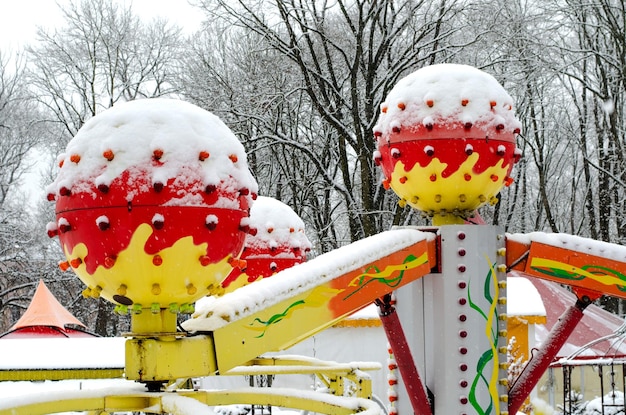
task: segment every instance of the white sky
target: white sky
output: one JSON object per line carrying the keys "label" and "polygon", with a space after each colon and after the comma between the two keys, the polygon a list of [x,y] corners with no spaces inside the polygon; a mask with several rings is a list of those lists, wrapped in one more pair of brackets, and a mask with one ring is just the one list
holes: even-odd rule
{"label": "white sky", "polygon": [[[25,44],[33,40],[38,26],[49,28],[58,27],[62,21],[58,5],[70,4],[68,0],[0,0],[0,51],[9,50],[15,51]],[[187,33],[192,32],[199,27],[203,15],[199,10],[189,5],[188,0],[115,0],[121,4],[131,4],[135,13],[143,20],[149,20],[156,17],[165,17],[182,27]]]}

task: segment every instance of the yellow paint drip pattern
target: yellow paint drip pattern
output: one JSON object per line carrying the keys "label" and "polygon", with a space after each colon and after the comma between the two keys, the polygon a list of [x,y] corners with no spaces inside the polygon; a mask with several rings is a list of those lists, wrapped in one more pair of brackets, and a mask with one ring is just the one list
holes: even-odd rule
{"label": "yellow paint drip pattern", "polygon": [[[73,269],[91,292],[100,292],[103,297],[114,302],[113,297],[122,285],[125,289],[125,296],[135,303],[148,307],[154,303],[159,303],[163,309],[172,303],[191,303],[208,294],[213,286],[217,286],[228,274],[232,268],[226,257],[219,262],[203,266],[198,258],[206,254],[207,244],[194,245],[192,236],[181,238],[170,247],[164,249],[157,253],[162,259],[162,264],[158,266],[153,263],[153,256],[146,253],[144,247],[153,231],[150,225],[142,224],[135,231],[126,250],[120,252],[117,257],[114,266],[108,269],[100,265],[92,275],[88,274],[84,263]],[[72,252],[64,251],[67,258],[84,258],[89,254],[85,244],[77,244]],[[193,285],[196,290],[190,289]]]}
{"label": "yellow paint drip pattern", "polygon": [[[447,177],[442,177],[442,173],[448,166],[435,157],[425,168],[416,163],[412,170],[407,172],[402,161],[396,163],[391,179],[390,186],[397,194],[413,207],[424,212],[438,213],[442,211],[451,212],[457,211],[469,212],[488,202],[494,202],[495,195],[501,188],[506,177],[507,168],[503,166],[504,160],[499,161],[497,165],[488,168],[480,174],[474,173],[473,168],[478,163],[479,153],[473,153],[462,163],[457,171]],[[497,177],[496,181],[491,177]]]}

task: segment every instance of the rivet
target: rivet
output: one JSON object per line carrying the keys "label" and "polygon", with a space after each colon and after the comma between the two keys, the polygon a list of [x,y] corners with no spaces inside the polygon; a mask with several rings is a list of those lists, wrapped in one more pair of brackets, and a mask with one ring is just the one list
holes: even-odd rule
{"label": "rivet", "polygon": [[466,388],[468,386],[468,382],[466,380],[462,380],[459,382],[459,386],[463,388]]}
{"label": "rivet", "polygon": [[210,194],[216,191],[217,190],[217,186],[212,184],[210,184],[205,187],[205,193]]}
{"label": "rivet", "polygon": [[468,350],[466,347],[460,347],[459,349],[459,353],[463,355],[467,354]]}
{"label": "rivet", "polygon": [[462,371],[467,371],[468,367],[467,364],[462,363],[462,364],[459,365],[459,370]]}
{"label": "rivet", "polygon": [[71,190],[68,188],[64,186],[59,189],[59,194],[62,196],[70,196],[71,194]]}
{"label": "rivet", "polygon": [[463,297],[462,297],[458,299],[458,303],[461,305],[465,305],[467,303],[467,299]]}
{"label": "rivet", "polygon": [[465,289],[467,287],[467,283],[464,281],[459,281],[458,283],[458,287],[462,289]]}
{"label": "rivet", "polygon": [[459,256],[465,256],[466,254],[466,250],[463,248],[459,248],[458,251],[457,250]]}
{"label": "rivet", "polygon": [[468,403],[468,398],[463,396],[464,397],[460,397],[459,402],[460,400],[460,403],[464,405]]}
{"label": "rivet", "polygon": [[100,192],[105,194],[108,193],[109,189],[109,186],[105,184],[99,184],[97,187]]}
{"label": "rivet", "polygon": [[413,204],[417,204],[419,200],[419,197],[415,195],[411,198],[411,203]]}
{"label": "rivet", "polygon": [[392,129],[393,132],[396,133],[400,133],[401,129],[399,126],[393,126]]}
{"label": "rivet", "polygon": [[458,265],[457,270],[458,268],[458,271],[462,273],[466,271],[466,266],[461,264],[462,265]]}
{"label": "rivet", "polygon": [[464,240],[466,238],[466,234],[464,232],[460,231],[457,234],[457,238],[460,240]]}
{"label": "rivet", "polygon": [[442,199],[442,196],[440,194],[436,194],[438,195],[435,195],[435,201],[436,203],[440,203]]}
{"label": "rivet", "polygon": [[467,198],[465,194],[460,194],[459,197],[459,201],[462,203],[466,202]]}
{"label": "rivet", "polygon": [[186,287],[188,295],[192,295],[196,294],[197,290],[197,288],[192,284],[190,283],[186,285]]}
{"label": "rivet", "polygon": [[466,338],[468,334],[467,331],[461,330],[463,331],[459,331],[459,337],[464,338]]}
{"label": "rivet", "polygon": [[116,290],[117,294],[124,296],[127,294],[127,287],[125,284],[121,284]]}
{"label": "rivet", "polygon": [[480,196],[479,194],[479,198],[478,196],[480,202],[483,203],[487,200],[485,196],[481,194]]}
{"label": "rivet", "polygon": [[151,289],[151,293],[154,295],[158,295],[161,293],[161,289],[160,284],[156,283],[153,283]]}
{"label": "rivet", "polygon": [[467,320],[467,316],[463,314],[462,314],[458,316],[459,320],[459,321],[464,322]]}
{"label": "rivet", "polygon": [[464,128],[467,130],[470,130],[471,129],[473,125],[472,122],[467,122],[464,124]]}
{"label": "rivet", "polygon": [[499,304],[503,305],[507,303],[507,301],[506,297],[499,297],[501,298],[497,298],[499,299],[497,300]]}
{"label": "rivet", "polygon": [[399,200],[398,201],[398,205],[400,208],[404,208],[406,205],[406,199],[401,199]]}
{"label": "rivet", "polygon": [[158,193],[162,191],[164,186],[165,185],[161,182],[160,182],[156,181],[158,182],[153,183],[153,187],[154,191]]}

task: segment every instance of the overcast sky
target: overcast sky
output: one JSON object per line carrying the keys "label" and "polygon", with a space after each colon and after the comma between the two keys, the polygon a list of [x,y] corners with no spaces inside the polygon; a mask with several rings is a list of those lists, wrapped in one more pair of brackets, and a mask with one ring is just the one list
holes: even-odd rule
{"label": "overcast sky", "polygon": [[[33,40],[38,26],[50,28],[59,26],[62,19],[57,3],[61,5],[68,4],[70,0],[0,0],[0,50],[9,50],[16,51],[25,44]],[[148,20],[159,16],[164,17],[184,28],[185,32],[191,32],[198,28],[202,19],[202,12],[188,4],[188,0],[115,0],[122,4],[131,4],[135,13],[143,20]]]}

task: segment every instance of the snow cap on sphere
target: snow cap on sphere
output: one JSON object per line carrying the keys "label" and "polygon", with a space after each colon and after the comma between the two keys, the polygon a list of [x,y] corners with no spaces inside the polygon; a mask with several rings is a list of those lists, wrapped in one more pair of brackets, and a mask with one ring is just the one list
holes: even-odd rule
{"label": "snow cap on sphere", "polygon": [[[287,205],[282,202],[272,198],[259,196],[252,206],[249,219],[250,228],[257,232],[246,235],[245,246],[255,250],[262,251],[268,248],[296,248],[306,251],[310,250],[311,244],[306,235],[304,229],[304,223],[300,217]],[[293,256],[292,252],[284,251],[280,254]]]}
{"label": "snow cap on sphere", "polygon": [[390,92],[381,106],[382,112],[374,131],[385,134],[396,128],[430,124],[470,123],[486,129],[501,124],[505,131],[519,130],[521,124],[514,115],[512,98],[493,76],[469,65],[455,64],[439,64],[422,68],[400,80]]}
{"label": "snow cap on sphere", "polygon": [[[49,193],[58,193],[63,186],[75,192],[94,192],[94,186],[108,185],[125,171],[138,167],[146,169],[153,182],[165,183],[174,177],[182,181],[196,179],[185,177],[187,167],[198,163],[199,157],[207,157],[202,173],[204,184],[220,185],[232,183],[256,193],[259,187],[247,167],[247,159],[244,147],[228,127],[215,115],[190,103],[174,99],[155,98],[136,100],[118,104],[88,120],[68,144],[64,154],[58,156],[62,166],[56,179],[48,189]],[[160,163],[156,164],[150,159],[161,153]],[[188,200],[189,204],[194,204],[194,200]]]}

